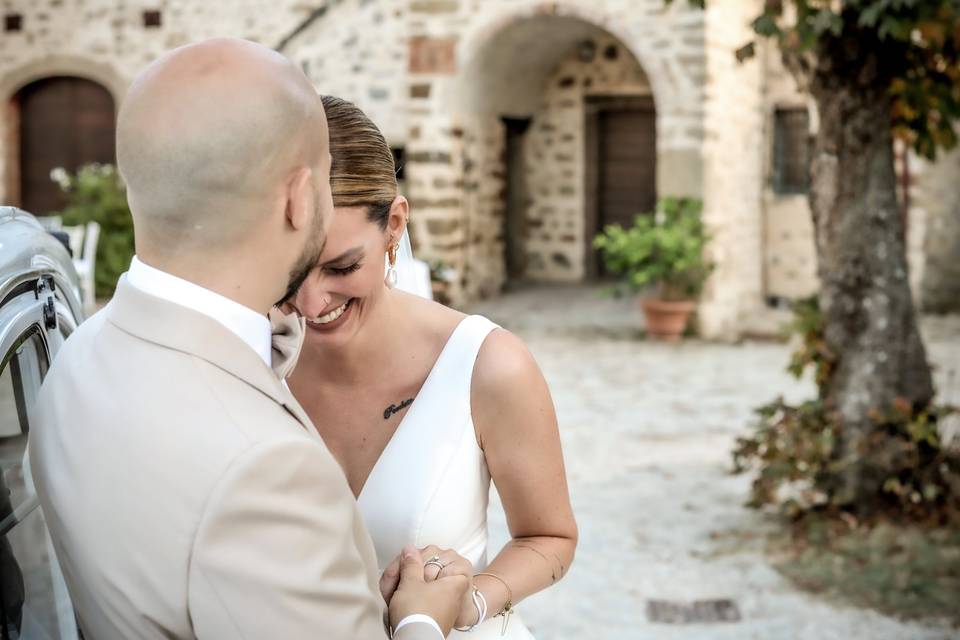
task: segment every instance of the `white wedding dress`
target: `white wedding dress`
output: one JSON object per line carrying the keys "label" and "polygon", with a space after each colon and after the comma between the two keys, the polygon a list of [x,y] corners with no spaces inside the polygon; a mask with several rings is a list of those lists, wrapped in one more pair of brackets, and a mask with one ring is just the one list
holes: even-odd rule
{"label": "white wedding dress", "polygon": [[[462,320],[451,335],[418,394],[372,470],[358,498],[358,504],[374,543],[381,572],[408,543],[420,547],[431,544],[453,549],[471,561],[477,573],[486,567],[488,534],[486,516],[491,478],[483,454],[477,443],[471,413],[471,380],[475,361],[485,337],[498,326],[481,316],[468,316]],[[472,633],[451,632],[449,638],[533,640],[516,611],[510,618],[505,635],[500,636],[504,617],[490,618]]]}

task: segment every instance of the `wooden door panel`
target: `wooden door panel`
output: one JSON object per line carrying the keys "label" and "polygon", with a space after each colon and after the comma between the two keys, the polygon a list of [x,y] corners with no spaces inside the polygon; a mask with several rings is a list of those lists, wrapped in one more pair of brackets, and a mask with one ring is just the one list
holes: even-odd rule
{"label": "wooden door panel", "polygon": [[20,112],[20,199],[24,209],[40,216],[61,209],[65,203],[59,187],[51,181],[49,176],[52,169],[62,167],[72,172],[84,165],[92,162],[115,163],[115,120],[113,99],[105,88],[89,80],[70,77],[55,77],[34,82],[20,91],[18,97]]}
{"label": "wooden door panel", "polygon": [[599,159],[599,215],[601,227],[609,224],[632,225],[635,215],[651,211],[655,203],[655,168],[656,154],[655,131],[655,116],[652,109],[634,108],[601,112],[599,126],[600,148]]}
{"label": "wooden door panel", "polygon": [[652,212],[656,201],[656,115],[654,102],[650,96],[588,96],[585,106],[585,211],[587,238],[585,249],[587,277],[605,275],[606,271],[598,253],[592,246],[592,238],[608,224],[632,225],[637,214]]}

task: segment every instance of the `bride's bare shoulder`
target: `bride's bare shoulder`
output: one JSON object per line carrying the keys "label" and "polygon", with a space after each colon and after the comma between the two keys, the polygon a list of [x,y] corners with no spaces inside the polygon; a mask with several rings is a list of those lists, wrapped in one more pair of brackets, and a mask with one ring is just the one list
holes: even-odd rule
{"label": "bride's bare shoulder", "polygon": [[504,329],[497,329],[491,333],[482,344],[474,367],[473,382],[473,391],[485,395],[495,396],[505,392],[520,389],[530,389],[528,385],[542,379],[542,374],[533,356],[523,341],[514,334]]}
{"label": "bride's bare shoulder", "polygon": [[[499,329],[490,333],[482,345],[474,366],[471,384],[471,408],[479,443],[488,456],[497,457],[502,451],[495,443],[524,441],[526,447],[536,447],[543,443],[556,428],[556,419],[548,386],[534,357],[521,339],[507,330]],[[517,441],[519,433],[525,434]]]}

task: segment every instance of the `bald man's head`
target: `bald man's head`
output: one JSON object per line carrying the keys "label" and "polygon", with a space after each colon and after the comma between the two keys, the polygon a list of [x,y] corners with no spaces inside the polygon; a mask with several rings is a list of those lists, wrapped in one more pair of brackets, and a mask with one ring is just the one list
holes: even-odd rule
{"label": "bald man's head", "polygon": [[148,246],[152,251],[227,248],[243,242],[281,201],[286,184],[301,167],[316,170],[328,153],[327,130],[321,100],[302,72],[285,57],[261,45],[234,39],[215,39],[179,48],[158,59],[136,77],[119,112],[117,130],[118,167],[126,183],[137,235],[138,252]]}

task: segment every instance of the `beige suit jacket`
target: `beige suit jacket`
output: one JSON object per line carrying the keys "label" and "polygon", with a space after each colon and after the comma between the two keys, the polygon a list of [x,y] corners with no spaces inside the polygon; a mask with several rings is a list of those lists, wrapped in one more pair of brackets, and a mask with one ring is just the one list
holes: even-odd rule
{"label": "beige suit jacket", "polygon": [[[375,553],[342,471],[295,400],[259,356],[238,337],[210,317],[139,291],[122,279],[113,302],[75,331],[54,361],[39,396],[29,447],[33,476],[47,522],[83,630],[88,640],[149,638],[254,639],[383,639],[384,635]],[[436,631],[422,622],[405,626],[395,637],[405,640],[436,640]]]}

